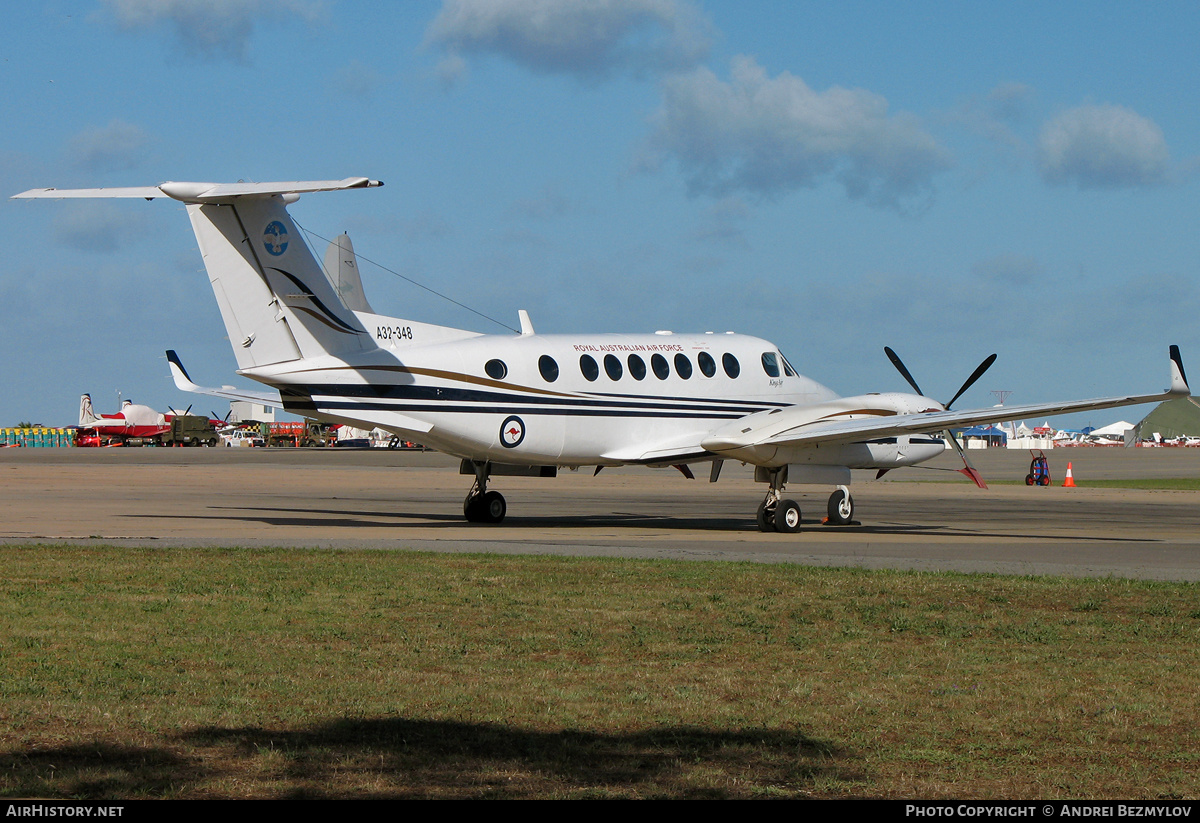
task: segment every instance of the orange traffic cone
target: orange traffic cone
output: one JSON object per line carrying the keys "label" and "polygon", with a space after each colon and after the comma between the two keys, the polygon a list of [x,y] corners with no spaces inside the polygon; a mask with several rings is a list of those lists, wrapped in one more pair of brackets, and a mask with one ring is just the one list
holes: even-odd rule
{"label": "orange traffic cone", "polygon": [[1076,487],[1073,477],[1072,470],[1072,465],[1069,461],[1064,482],[1062,487]]}

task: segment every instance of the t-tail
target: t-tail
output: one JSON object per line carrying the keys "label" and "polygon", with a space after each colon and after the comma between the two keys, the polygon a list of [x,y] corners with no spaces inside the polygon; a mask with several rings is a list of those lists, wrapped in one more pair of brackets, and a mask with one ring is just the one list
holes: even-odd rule
{"label": "t-tail", "polygon": [[175,182],[153,187],[66,190],[40,189],[21,193],[17,198],[172,198],[185,203],[240,371],[327,355],[345,357],[377,348],[373,337],[338,293],[335,281],[359,290],[351,305],[368,310],[356,272],[352,282],[325,274],[285,208],[304,192],[376,187],[383,184],[363,177],[334,181],[220,184]]}

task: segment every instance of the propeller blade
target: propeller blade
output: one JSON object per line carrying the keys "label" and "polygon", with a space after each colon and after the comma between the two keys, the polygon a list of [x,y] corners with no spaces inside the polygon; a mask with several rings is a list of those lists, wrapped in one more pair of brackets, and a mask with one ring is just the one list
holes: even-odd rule
{"label": "propeller blade", "polygon": [[945,433],[949,438],[954,448],[964,463],[964,468],[957,470],[969,478],[980,488],[985,490],[988,488],[980,473],[974,468],[967,458],[965,453],[951,430],[947,429]]}
{"label": "propeller blade", "polygon": [[913,388],[918,395],[923,395],[923,393],[913,378],[896,353],[889,347],[885,346],[884,349],[886,355],[900,373]]}
{"label": "propeller blade", "polygon": [[980,364],[977,368],[948,403],[944,404],[944,408],[949,410],[952,404],[969,388],[985,373],[996,360],[997,356],[994,352]]}

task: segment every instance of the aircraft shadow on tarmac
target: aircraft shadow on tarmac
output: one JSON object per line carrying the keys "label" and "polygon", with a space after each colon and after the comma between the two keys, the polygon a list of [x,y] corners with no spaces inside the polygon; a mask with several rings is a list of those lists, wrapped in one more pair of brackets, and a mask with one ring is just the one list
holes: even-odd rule
{"label": "aircraft shadow on tarmac", "polygon": [[[759,534],[754,521],[743,517],[712,515],[705,517],[632,513],[561,514],[552,517],[508,516],[501,525],[471,524],[455,513],[361,511],[329,509],[306,509],[301,517],[293,512],[261,507],[210,507],[214,514],[179,515],[129,514],[131,518],[166,518],[174,520],[224,520],[260,523],[271,526],[291,526],[318,529],[341,528],[410,528],[459,530],[482,537],[499,537],[517,529],[552,529],[556,530],[593,529],[695,531]],[[831,527],[814,518],[804,520],[802,534],[849,534],[878,537],[912,535],[960,539],[973,538],[1090,543],[1144,543],[1161,542],[1153,538],[1011,531],[1000,528],[975,529],[954,524],[909,524],[893,523],[865,525],[858,521],[846,526]]]}

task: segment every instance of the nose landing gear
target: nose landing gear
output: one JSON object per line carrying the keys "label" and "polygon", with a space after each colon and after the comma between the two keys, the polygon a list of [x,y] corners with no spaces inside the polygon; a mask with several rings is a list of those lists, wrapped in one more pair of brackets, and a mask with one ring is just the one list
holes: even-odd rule
{"label": "nose landing gear", "polygon": [[830,496],[827,506],[827,525],[850,525],[853,520],[854,506],[853,499],[846,487],[840,485]]}

